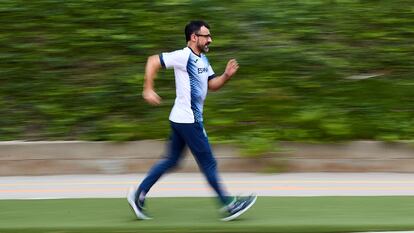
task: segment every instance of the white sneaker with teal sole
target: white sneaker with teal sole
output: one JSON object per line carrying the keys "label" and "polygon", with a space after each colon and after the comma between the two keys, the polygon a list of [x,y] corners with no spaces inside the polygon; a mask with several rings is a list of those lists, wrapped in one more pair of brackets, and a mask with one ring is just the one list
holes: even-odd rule
{"label": "white sneaker with teal sole", "polygon": [[235,219],[245,212],[251,207],[253,206],[257,199],[257,195],[253,195],[243,198],[237,198],[231,203],[228,206],[224,207],[224,212],[225,216],[220,220],[225,221],[230,221]]}
{"label": "white sneaker with teal sole", "polygon": [[143,201],[140,201],[138,197],[137,199],[137,190],[135,187],[131,187],[128,193],[127,198],[129,204],[135,214],[137,218],[138,219],[143,220],[147,220],[152,219],[144,213]]}

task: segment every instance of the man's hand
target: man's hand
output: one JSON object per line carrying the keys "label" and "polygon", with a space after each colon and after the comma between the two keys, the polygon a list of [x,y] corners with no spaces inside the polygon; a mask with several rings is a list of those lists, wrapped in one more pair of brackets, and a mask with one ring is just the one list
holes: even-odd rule
{"label": "man's hand", "polygon": [[159,105],[161,102],[161,97],[152,89],[145,89],[142,94],[142,95],[146,102],[147,102],[151,105]]}
{"label": "man's hand", "polygon": [[228,78],[232,77],[237,71],[239,67],[239,66],[236,60],[234,59],[232,59],[228,61],[226,68],[224,73],[227,77]]}
{"label": "man's hand", "polygon": [[231,79],[231,78],[237,71],[239,67],[238,63],[237,63],[236,59],[232,59],[230,60],[229,60],[226,66],[226,68],[224,72],[221,76],[211,79],[208,82],[208,86],[209,90],[214,91],[216,91],[220,89],[227,81]]}
{"label": "man's hand", "polygon": [[154,90],[154,80],[158,71],[161,67],[160,59],[158,55],[153,55],[149,57],[148,58],[146,65],[145,73],[144,78],[144,86],[142,95],[146,102],[147,102],[151,105],[158,105],[161,103],[161,99],[158,95]]}

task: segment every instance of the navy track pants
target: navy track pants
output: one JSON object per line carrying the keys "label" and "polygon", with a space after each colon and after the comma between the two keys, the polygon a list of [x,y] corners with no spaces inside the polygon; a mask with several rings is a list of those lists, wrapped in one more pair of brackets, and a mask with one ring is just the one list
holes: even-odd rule
{"label": "navy track pants", "polygon": [[204,127],[201,122],[191,123],[180,123],[170,122],[171,128],[172,130],[166,156],[151,168],[147,175],[138,188],[138,193],[144,192],[144,196],[163,174],[170,170],[178,165],[182,157],[182,153],[186,144],[189,148],[197,161],[199,167],[205,176],[209,184],[213,188],[222,204],[224,205],[228,204],[229,197],[224,192],[220,184],[217,169],[217,163],[212,153]]}

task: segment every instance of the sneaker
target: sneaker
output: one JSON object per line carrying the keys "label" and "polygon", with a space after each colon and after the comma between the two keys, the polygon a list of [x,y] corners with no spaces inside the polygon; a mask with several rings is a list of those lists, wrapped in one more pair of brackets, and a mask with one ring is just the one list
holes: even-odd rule
{"label": "sneaker", "polygon": [[248,210],[254,204],[257,199],[257,195],[252,195],[247,197],[241,198],[235,198],[235,200],[231,203],[225,207],[225,211],[224,212],[226,216],[221,219],[223,221],[230,221],[235,219]]}
{"label": "sneaker", "polygon": [[144,212],[144,197],[138,198],[137,197],[137,191],[135,187],[131,187],[128,193],[127,198],[128,202],[130,206],[134,212],[137,218],[138,219],[142,220],[146,220],[151,219],[151,218],[147,216]]}

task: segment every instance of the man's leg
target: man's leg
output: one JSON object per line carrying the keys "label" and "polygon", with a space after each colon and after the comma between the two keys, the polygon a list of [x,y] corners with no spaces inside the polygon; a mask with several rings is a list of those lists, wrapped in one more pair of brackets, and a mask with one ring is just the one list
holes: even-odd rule
{"label": "man's leg", "polygon": [[182,124],[172,123],[172,127],[175,127],[185,141],[188,146],[192,152],[201,170],[202,171],[211,187],[214,189],[223,205],[227,205],[232,200],[224,191],[219,181],[217,169],[217,163],[211,151],[207,136],[204,130],[202,123]]}
{"label": "man's leg", "polygon": [[175,127],[171,127],[172,129],[166,157],[153,166],[148,173],[145,179],[143,180],[138,189],[138,195],[146,195],[151,188],[164,173],[173,168],[178,164],[181,157],[182,152],[185,146],[185,142],[174,128]]}
{"label": "man's leg", "polygon": [[216,192],[223,205],[222,212],[225,216],[220,220],[226,221],[230,221],[238,217],[245,212],[255,203],[257,196],[253,195],[246,197],[230,197],[225,194],[219,182],[216,161],[213,155],[202,123],[196,123],[192,124],[185,124],[171,125],[174,127],[180,127],[178,131],[189,147],[197,161],[199,166],[206,177],[209,183]]}
{"label": "man's leg", "polygon": [[146,195],[151,188],[162,175],[169,170],[177,165],[181,156],[181,154],[185,145],[184,141],[174,129],[173,129],[170,137],[170,141],[168,145],[168,149],[167,156],[162,160],[155,165],[151,169],[137,190],[135,187],[131,188],[128,194],[127,198],[128,202],[135,214],[137,218],[142,220],[151,219],[145,213],[144,204]]}

